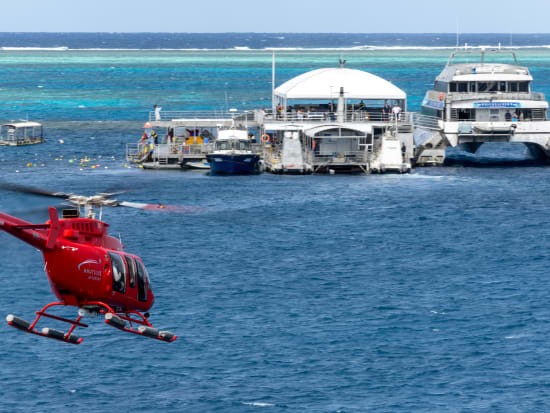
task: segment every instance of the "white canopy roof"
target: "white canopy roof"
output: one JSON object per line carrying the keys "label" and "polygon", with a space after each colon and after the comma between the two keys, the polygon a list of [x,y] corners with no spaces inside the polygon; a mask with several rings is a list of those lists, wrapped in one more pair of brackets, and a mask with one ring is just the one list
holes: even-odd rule
{"label": "white canopy roof", "polygon": [[406,93],[388,81],[382,78],[367,72],[359,70],[340,67],[338,68],[327,68],[310,71],[291,79],[280,86],[274,91],[275,96],[285,99],[304,99],[321,100],[338,99],[340,88],[344,87],[344,98],[349,99],[380,100],[391,99],[406,99]]}
{"label": "white canopy roof", "polygon": [[340,129],[351,130],[366,134],[372,133],[373,129],[372,125],[366,124],[356,125],[352,126],[348,125],[332,124],[327,125],[322,125],[311,128],[304,131],[307,136],[313,137],[317,134],[330,130]]}
{"label": "white canopy roof", "polygon": [[223,130],[218,130],[218,135],[217,140],[226,140],[235,139],[248,140],[248,134],[247,130],[230,129],[227,129]]}
{"label": "white canopy roof", "polygon": [[42,126],[40,123],[36,122],[25,121],[23,122],[18,122],[6,124],[5,124],[1,126],[8,127],[20,128],[29,127],[38,127]]}

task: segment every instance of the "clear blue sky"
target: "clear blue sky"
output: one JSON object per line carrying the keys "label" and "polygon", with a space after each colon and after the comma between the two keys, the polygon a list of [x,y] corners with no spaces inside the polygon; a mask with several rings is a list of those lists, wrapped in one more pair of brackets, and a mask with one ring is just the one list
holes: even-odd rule
{"label": "clear blue sky", "polygon": [[353,32],[357,33],[396,32],[426,33],[433,32],[455,32],[458,17],[461,33],[550,33],[550,0],[419,0],[274,0],[270,1],[254,0],[40,0],[2,0],[0,31],[9,32],[182,32]]}

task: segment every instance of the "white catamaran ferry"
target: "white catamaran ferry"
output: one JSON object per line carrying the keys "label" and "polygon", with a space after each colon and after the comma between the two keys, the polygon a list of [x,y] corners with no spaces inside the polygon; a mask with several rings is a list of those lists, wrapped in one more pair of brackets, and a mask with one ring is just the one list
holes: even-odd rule
{"label": "white catamaran ferry", "polygon": [[[534,155],[544,154],[550,157],[550,123],[547,118],[548,103],[542,93],[533,92],[531,88],[532,77],[527,67],[519,66],[515,53],[511,51],[504,51],[499,48],[492,50],[463,50],[453,52],[447,64],[435,81],[434,89],[427,92],[422,103],[422,113],[437,118],[439,127],[435,130],[418,130],[415,136],[417,148],[417,163],[422,165],[437,164],[444,162],[445,148],[458,146],[468,152],[475,153],[482,144],[488,142],[517,142],[524,143]],[[464,58],[475,58],[475,63],[457,63]],[[489,57],[494,62],[487,62]]]}

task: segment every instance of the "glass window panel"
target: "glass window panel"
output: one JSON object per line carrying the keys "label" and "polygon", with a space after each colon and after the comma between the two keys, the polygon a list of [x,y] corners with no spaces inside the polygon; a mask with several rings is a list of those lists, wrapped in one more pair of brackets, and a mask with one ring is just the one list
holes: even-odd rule
{"label": "glass window panel", "polygon": [[121,256],[113,252],[109,252],[109,254],[111,261],[112,276],[113,290],[122,293],[124,293],[126,289],[126,268],[123,260]]}

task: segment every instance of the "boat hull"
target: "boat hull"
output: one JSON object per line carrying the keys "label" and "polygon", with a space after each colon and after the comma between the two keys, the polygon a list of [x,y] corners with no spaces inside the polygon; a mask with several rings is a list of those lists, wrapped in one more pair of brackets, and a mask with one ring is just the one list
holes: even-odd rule
{"label": "boat hull", "polygon": [[211,173],[216,174],[254,174],[259,173],[259,162],[260,158],[258,154],[208,154],[207,158],[210,165]]}

